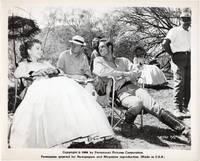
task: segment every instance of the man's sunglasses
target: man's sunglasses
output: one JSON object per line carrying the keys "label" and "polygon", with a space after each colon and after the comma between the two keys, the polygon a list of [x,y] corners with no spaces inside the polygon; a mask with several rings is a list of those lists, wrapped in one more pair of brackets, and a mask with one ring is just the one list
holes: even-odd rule
{"label": "man's sunglasses", "polygon": [[191,18],[189,17],[183,17],[180,19],[184,22],[191,22]]}

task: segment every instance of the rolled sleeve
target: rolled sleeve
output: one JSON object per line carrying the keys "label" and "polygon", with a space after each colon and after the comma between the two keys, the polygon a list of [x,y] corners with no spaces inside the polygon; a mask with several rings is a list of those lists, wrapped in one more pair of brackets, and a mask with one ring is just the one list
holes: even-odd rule
{"label": "rolled sleeve", "polygon": [[123,72],[115,70],[109,66],[104,62],[103,58],[99,57],[98,57],[94,59],[94,66],[93,73],[101,77],[106,77],[111,76],[116,77],[121,76],[121,73]]}

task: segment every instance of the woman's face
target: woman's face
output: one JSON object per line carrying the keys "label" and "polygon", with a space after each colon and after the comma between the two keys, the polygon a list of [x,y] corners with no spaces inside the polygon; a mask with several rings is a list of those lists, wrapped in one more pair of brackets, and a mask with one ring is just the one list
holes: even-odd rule
{"label": "woman's face", "polygon": [[93,48],[97,48],[98,46],[98,42],[99,44],[98,39],[93,39],[92,42],[92,46]]}
{"label": "woman's face", "polygon": [[30,58],[36,60],[40,59],[42,56],[42,51],[41,44],[39,43],[35,43],[29,50],[28,48],[28,53]]}
{"label": "woman's face", "polygon": [[99,47],[99,51],[101,56],[104,57],[109,54],[109,49],[106,45],[105,42],[100,42]]}
{"label": "woman's face", "polygon": [[144,57],[144,51],[140,49],[139,48],[136,52],[136,56],[139,57]]}

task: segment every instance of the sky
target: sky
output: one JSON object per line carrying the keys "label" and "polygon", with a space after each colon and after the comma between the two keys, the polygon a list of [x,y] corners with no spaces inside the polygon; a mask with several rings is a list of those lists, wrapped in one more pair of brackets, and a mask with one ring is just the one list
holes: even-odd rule
{"label": "sky", "polygon": [[[21,16],[26,18],[30,18],[36,21],[39,27],[42,28],[46,25],[44,24],[47,23],[47,19],[46,19],[45,15],[49,13],[49,12],[52,8],[53,7],[43,6],[36,7],[28,6],[15,6],[9,9],[9,15],[16,15]],[[84,9],[88,9],[93,11],[95,17],[100,17],[105,13],[113,9],[109,7],[95,7],[91,8],[87,7],[88,8],[84,7]],[[72,7],[58,7],[59,9],[64,11],[72,9]]]}

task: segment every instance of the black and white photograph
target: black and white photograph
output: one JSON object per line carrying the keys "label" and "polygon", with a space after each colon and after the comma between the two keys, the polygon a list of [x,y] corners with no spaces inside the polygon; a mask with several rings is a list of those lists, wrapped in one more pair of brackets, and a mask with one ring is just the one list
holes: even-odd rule
{"label": "black and white photograph", "polygon": [[[7,11],[4,18],[7,24],[6,42],[7,46],[4,53],[7,60],[3,61],[7,77],[6,82],[1,85],[5,96],[1,98],[7,99],[3,105],[6,130],[2,136],[4,145],[2,147],[4,158],[17,159],[27,158],[29,151],[45,150],[33,158],[46,159],[50,158],[59,159],[167,159],[175,158],[192,159],[199,159],[197,154],[193,153],[198,148],[196,139],[198,127],[196,128],[198,107],[197,103],[198,61],[197,45],[198,35],[194,33],[197,29],[197,12],[199,3],[195,1],[184,5],[180,3],[168,6],[164,3],[160,5],[136,5],[132,3],[125,5],[110,4],[98,5],[87,5],[83,2],[71,5],[66,2],[60,3],[43,3],[13,3],[7,5]],[[23,149],[27,155],[21,157]],[[16,158],[10,154],[16,152]],[[77,154],[71,156],[67,152]],[[168,156],[168,152],[173,154]]]}

